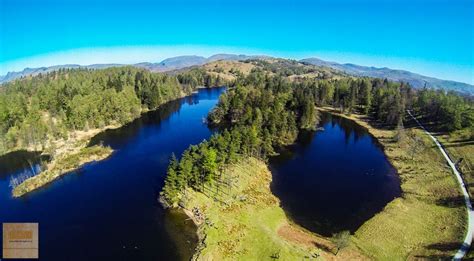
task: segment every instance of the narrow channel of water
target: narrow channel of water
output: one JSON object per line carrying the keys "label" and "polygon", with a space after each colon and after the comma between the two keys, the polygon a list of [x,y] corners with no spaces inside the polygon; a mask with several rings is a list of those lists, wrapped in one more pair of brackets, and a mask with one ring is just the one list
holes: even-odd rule
{"label": "narrow channel of water", "polygon": [[0,222],[39,222],[40,238],[39,254],[42,260],[186,260],[192,255],[196,241],[195,230],[190,220],[180,213],[164,211],[157,201],[158,194],[162,187],[169,158],[172,152],[179,156],[190,144],[196,144],[209,137],[211,133],[203,120],[215,105],[224,88],[202,89],[195,95],[168,103],[157,110],[145,114],[140,118],[119,129],[106,131],[96,136],[90,144],[101,143],[112,147],[116,152],[108,159],[100,162],[89,164],[74,173],[68,174],[48,185],[21,198],[12,198],[9,183],[12,176],[30,168],[30,163],[34,165],[39,163],[38,153],[17,152],[0,157]]}

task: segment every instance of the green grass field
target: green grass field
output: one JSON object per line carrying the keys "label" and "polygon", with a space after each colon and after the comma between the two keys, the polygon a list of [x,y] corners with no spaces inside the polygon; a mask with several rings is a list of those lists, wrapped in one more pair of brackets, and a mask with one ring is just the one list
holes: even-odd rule
{"label": "green grass field", "polygon": [[[334,247],[331,242],[296,226],[288,220],[283,210],[279,205],[279,201],[270,191],[271,174],[264,162],[250,158],[229,167],[222,176],[235,181],[225,193],[216,194],[215,188],[204,188],[204,193],[188,189],[185,194],[185,198],[181,203],[188,213],[197,208],[202,215],[198,231],[201,238],[201,243],[195,256],[198,260],[288,260],[319,259],[323,260],[337,258],[331,251]],[[337,257],[349,259],[364,259],[352,246],[340,252]]]}
{"label": "green grass field", "polygon": [[[471,198],[471,202],[473,203],[474,193],[474,141],[472,138],[472,130],[465,130],[467,129],[449,133],[439,133],[436,135],[438,140],[442,143],[444,148],[446,149],[449,154],[451,159],[455,162],[462,159],[461,163],[457,167],[461,172],[463,178],[467,187]],[[474,259],[474,251],[471,250],[468,254],[467,258]]]}
{"label": "green grass field", "polygon": [[452,160],[456,163],[460,158],[463,161],[459,164],[458,168],[462,173],[467,185],[468,185],[471,198],[471,200],[474,195],[474,139],[470,137],[473,135],[472,131],[466,130],[461,130],[449,134],[445,133],[441,133],[436,135],[438,139],[443,145],[448,152]]}

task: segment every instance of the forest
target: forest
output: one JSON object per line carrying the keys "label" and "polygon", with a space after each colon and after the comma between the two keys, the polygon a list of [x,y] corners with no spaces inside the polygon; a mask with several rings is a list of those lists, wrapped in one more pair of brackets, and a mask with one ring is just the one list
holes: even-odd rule
{"label": "forest", "polygon": [[305,95],[305,89],[300,89],[295,93],[294,84],[279,77],[272,77],[263,82],[245,86],[239,86],[229,89],[227,93],[222,95],[217,106],[208,116],[209,123],[215,125],[229,128],[211,137],[209,141],[205,141],[195,146],[190,146],[183,154],[179,162],[173,155],[170,163],[162,194],[167,203],[175,205],[179,202],[183,189],[189,186],[199,191],[205,183],[212,185],[218,180],[226,164],[234,163],[242,157],[252,156],[258,158],[264,159],[275,153],[275,148],[293,143],[301,129],[315,129],[318,118],[311,95]]}
{"label": "forest", "polygon": [[190,89],[194,90],[198,86],[208,87],[222,86],[226,85],[227,86],[234,85],[234,83],[227,81],[223,79],[218,76],[210,75],[207,71],[200,67],[194,68],[176,73],[176,77],[183,87],[185,89]]}
{"label": "forest", "polygon": [[220,84],[220,80],[207,75],[204,71],[196,69],[176,76],[172,76],[160,73],[153,73],[147,70],[130,67],[120,67],[100,70],[84,69],[61,69],[57,71],[17,80],[4,84],[0,89],[0,154],[15,149],[32,148],[36,150],[42,150],[48,140],[66,139],[70,131],[98,128],[113,124],[124,124],[138,117],[141,112],[153,109],[164,103],[191,93],[199,86],[211,86]]}
{"label": "forest", "polygon": [[448,131],[466,129],[472,139],[474,135],[474,109],[472,99],[455,94],[427,89],[415,90],[407,84],[380,79],[363,78],[321,79],[308,79],[300,81],[290,81],[283,75],[270,76],[257,68],[247,76],[239,78],[233,87],[221,96],[217,107],[208,114],[208,124],[220,127],[222,131],[212,136],[210,140],[188,147],[179,160],[173,155],[168,168],[168,173],[162,195],[168,203],[175,205],[179,203],[183,189],[190,187],[199,191],[205,184],[218,185],[220,174],[227,164],[236,162],[239,158],[250,156],[266,160],[270,156],[275,154],[279,147],[294,143],[300,130],[315,130],[318,122],[318,112],[314,106],[330,106],[338,108],[341,112],[365,114],[387,128],[403,128],[403,121],[407,109],[413,110],[427,121],[437,122],[441,130]]}
{"label": "forest", "polygon": [[327,79],[324,75],[316,78],[302,78],[292,79],[288,74],[311,72],[293,63],[283,72],[279,67],[285,65],[280,62],[275,65],[261,61],[261,66],[255,68],[247,75],[239,74],[235,81],[229,82],[208,73],[202,66],[168,74],[156,73],[132,67],[119,67],[100,70],[80,69],[64,69],[46,74],[20,79],[3,85],[0,89],[0,153],[19,148],[34,148],[41,151],[48,140],[66,138],[71,131],[99,128],[113,124],[124,124],[138,117],[141,112],[153,109],[164,103],[191,93],[199,86],[229,86],[228,91],[220,97],[219,103],[208,116],[208,123],[222,130],[209,140],[186,150],[179,161],[174,158],[171,162],[163,193],[165,198],[175,203],[181,190],[188,186],[198,189],[204,182],[213,183],[219,172],[227,164],[234,162],[240,157],[251,156],[263,159],[275,154],[279,148],[293,143],[301,130],[315,130],[318,122],[318,106],[329,106],[337,108],[342,112],[364,114],[388,128],[402,128],[406,109],[412,110],[425,121],[433,123],[442,131],[465,130],[470,139],[474,138],[474,108],[472,98],[462,96],[452,92],[428,89],[417,90],[402,82],[391,82],[386,79],[345,77]]}

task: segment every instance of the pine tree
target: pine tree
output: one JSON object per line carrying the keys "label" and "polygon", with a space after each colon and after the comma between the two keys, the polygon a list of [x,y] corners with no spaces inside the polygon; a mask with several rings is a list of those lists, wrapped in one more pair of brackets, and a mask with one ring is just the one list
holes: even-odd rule
{"label": "pine tree", "polygon": [[218,169],[217,158],[217,153],[215,149],[213,148],[209,148],[205,154],[203,156],[204,158],[202,167],[205,172],[204,179],[205,182],[213,182],[215,179],[216,174]]}

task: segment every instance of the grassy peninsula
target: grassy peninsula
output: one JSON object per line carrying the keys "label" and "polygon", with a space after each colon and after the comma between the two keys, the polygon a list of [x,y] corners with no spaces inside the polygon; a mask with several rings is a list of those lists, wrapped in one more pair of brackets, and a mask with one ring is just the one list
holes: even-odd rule
{"label": "grassy peninsula", "polygon": [[96,146],[82,148],[75,152],[66,154],[56,159],[49,163],[46,170],[24,181],[13,189],[13,197],[19,197],[51,182],[63,175],[74,170],[87,163],[90,162],[103,160],[112,154],[113,150],[109,147],[100,146],[96,145]]}
{"label": "grassy peninsula", "polygon": [[[232,180],[228,187],[219,191],[217,186],[206,185],[201,192],[187,187],[179,204],[189,216],[193,218],[198,227],[200,242],[193,259],[198,260],[269,260],[273,259],[288,260],[319,259],[323,260],[335,258],[336,248],[332,242],[305,230],[291,223],[279,205],[279,200],[270,192],[271,174],[264,162],[254,158],[246,158],[226,167],[221,178],[225,180]],[[336,257],[344,259],[367,259],[351,246],[340,251]]]}

